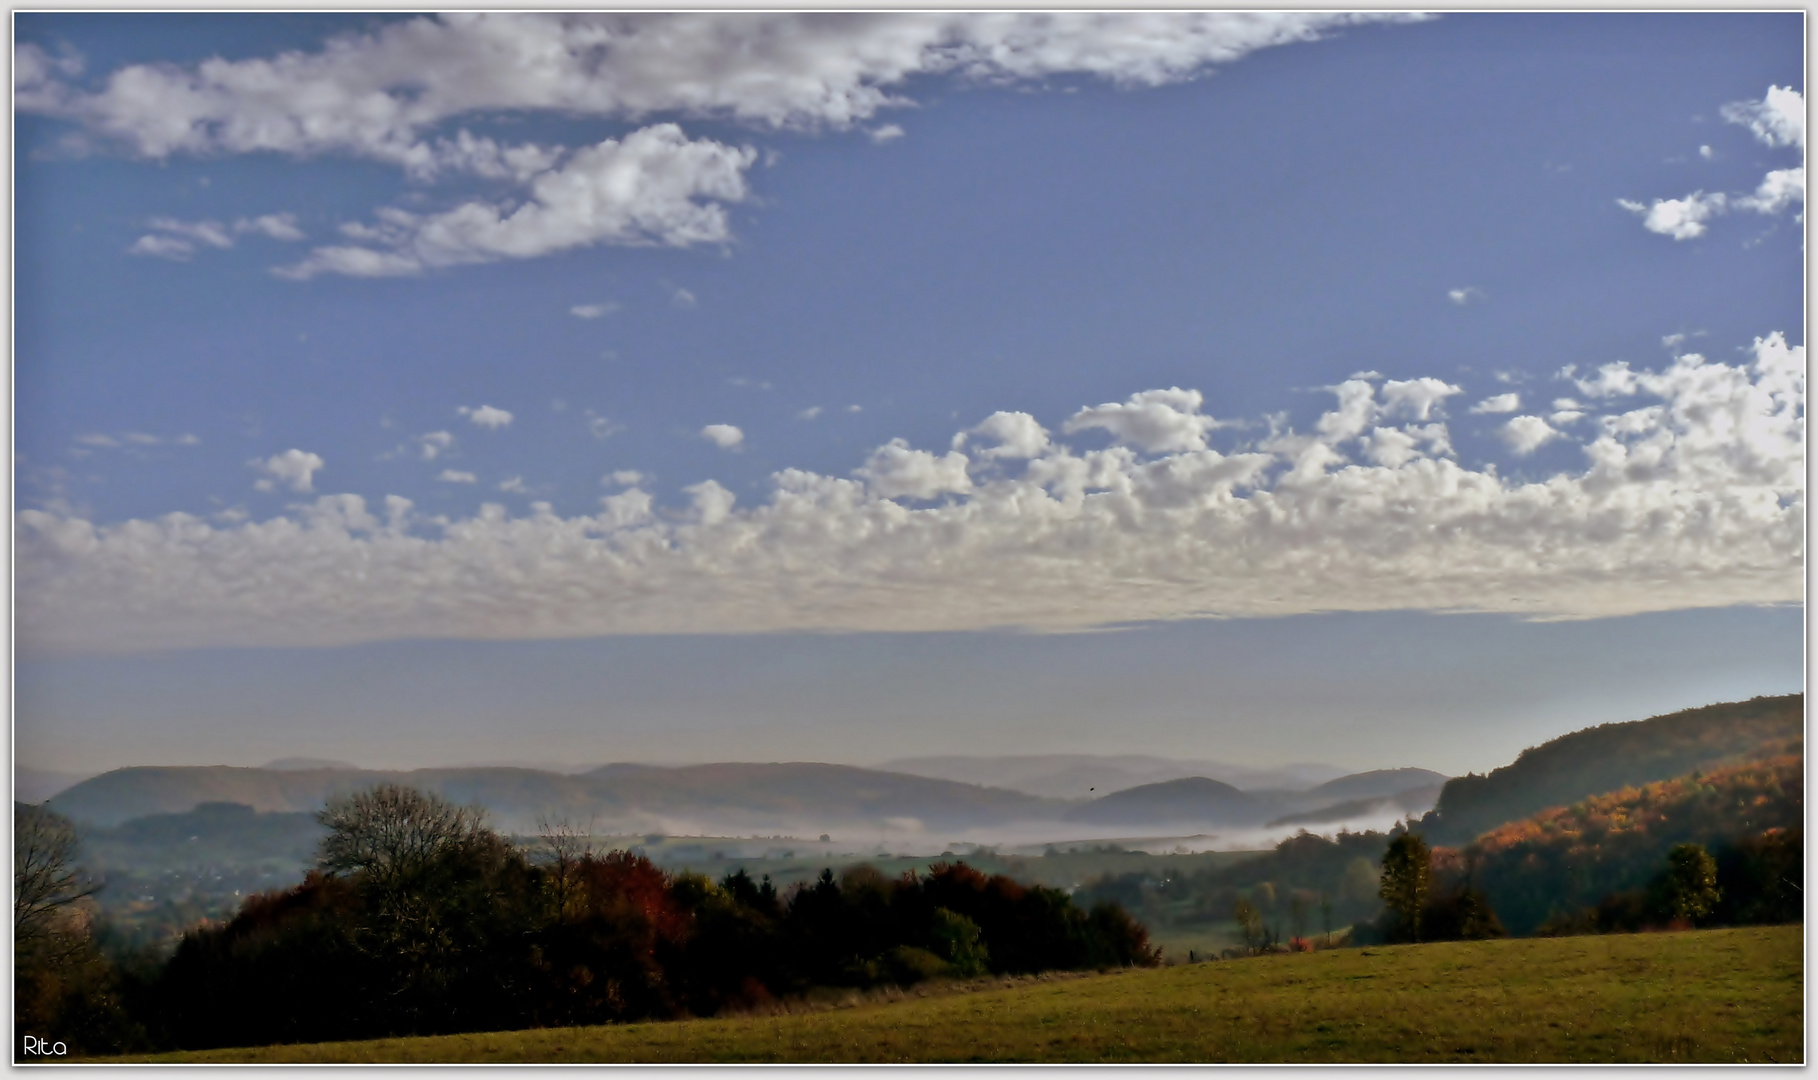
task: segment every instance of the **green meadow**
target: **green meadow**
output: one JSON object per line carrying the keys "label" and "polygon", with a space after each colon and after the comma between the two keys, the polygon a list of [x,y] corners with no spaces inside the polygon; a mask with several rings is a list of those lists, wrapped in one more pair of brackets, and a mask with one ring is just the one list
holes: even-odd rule
{"label": "green meadow", "polygon": [[166,1054],[121,1060],[230,1063],[607,1063],[831,1062],[836,1063],[1046,1062],[1458,1062],[1799,1063],[1803,1054],[1802,926],[1795,925],[1670,933],[1500,940],[1342,949],[1086,975],[1061,975],[924,986],[908,993],[836,996],[767,1015]]}

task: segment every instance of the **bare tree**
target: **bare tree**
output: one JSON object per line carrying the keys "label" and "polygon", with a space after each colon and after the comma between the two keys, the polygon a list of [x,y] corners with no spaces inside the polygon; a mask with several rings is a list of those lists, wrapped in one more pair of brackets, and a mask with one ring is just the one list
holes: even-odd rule
{"label": "bare tree", "polygon": [[78,830],[67,818],[41,805],[15,804],[15,954],[53,947],[61,940],[68,940],[73,905],[100,888],[75,862],[79,846]]}
{"label": "bare tree", "polygon": [[432,793],[397,784],[383,784],[369,790],[333,799],[315,816],[329,831],[319,846],[318,865],[332,872],[363,871],[374,884],[385,890],[445,854],[460,849],[489,834],[482,809],[456,805]]}
{"label": "bare tree", "polygon": [[544,815],[538,819],[538,834],[543,843],[541,855],[551,874],[550,881],[559,914],[566,915],[573,901],[579,896],[581,865],[594,856],[592,840],[596,822],[593,818],[584,830],[565,817],[553,820]]}

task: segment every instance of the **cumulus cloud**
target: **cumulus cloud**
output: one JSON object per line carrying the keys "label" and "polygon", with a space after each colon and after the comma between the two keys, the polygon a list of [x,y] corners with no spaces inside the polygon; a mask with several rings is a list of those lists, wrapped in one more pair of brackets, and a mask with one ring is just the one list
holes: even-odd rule
{"label": "cumulus cloud", "polygon": [[984,459],[1003,458],[1027,459],[1037,457],[1050,446],[1050,435],[1031,414],[1020,412],[998,411],[971,430],[970,434],[996,444],[981,451],[979,456]]}
{"label": "cumulus cloud", "polygon": [[[1616,363],[1572,376],[1585,420],[1548,440],[1575,445],[1578,463],[1528,481],[1465,465],[1436,447],[1444,427],[1433,395],[1401,391],[1392,407],[1376,380],[1351,380],[1333,388],[1335,404],[1302,435],[1279,420],[1261,446],[1227,454],[1201,446],[1148,455],[1127,444],[1082,451],[1057,440],[1019,466],[1002,458],[975,475],[965,454],[918,451],[899,439],[877,450],[851,479],[788,468],[774,475],[768,500],[745,508],[713,480],[687,488],[688,505],[664,513],[637,487],[603,498],[598,514],[563,517],[539,502],[517,517],[490,503],[465,520],[416,516],[401,498],[378,510],[356,495],[329,495],[269,519],[222,523],[181,513],[108,524],[69,511],[21,510],[16,519],[17,628],[29,648],[103,650],[228,645],[312,645],[421,636],[499,638],[792,630],[963,630],[1006,625],[1056,631],[1140,620],[1393,609],[1509,612],[1532,617],[1591,617],[1699,606],[1800,602],[1804,583],[1804,349],[1773,333],[1735,364],[1684,354],[1656,371]],[[1514,417],[1533,432],[1545,419]]]}
{"label": "cumulus cloud", "polygon": [[313,492],[313,475],[325,465],[324,459],[313,453],[304,452],[293,448],[263,460],[256,459],[248,463],[254,468],[264,474],[264,478],[254,483],[255,488],[262,491],[272,491],[280,483],[295,492],[304,493]]}
{"label": "cumulus cloud", "polygon": [[1205,448],[1205,434],[1218,425],[1214,418],[1199,413],[1204,398],[1198,390],[1166,389],[1136,393],[1125,403],[1110,403],[1082,409],[1066,421],[1062,430],[1069,434],[1091,429],[1104,429],[1117,441],[1148,453],[1174,453]]}
{"label": "cumulus cloud", "polygon": [[824,410],[821,406],[813,406],[802,410],[797,413],[797,418],[804,420],[812,420],[819,416]]}
{"label": "cumulus cloud", "polygon": [[514,418],[514,414],[506,410],[488,405],[482,405],[478,407],[459,407],[456,411],[476,425],[493,431],[509,426]]}
{"label": "cumulus cloud", "polygon": [[1777,214],[1794,205],[1803,206],[1805,192],[1803,167],[1770,171],[1754,193],[1735,200],[1736,207],[1770,215]]}
{"label": "cumulus cloud", "polygon": [[445,469],[437,477],[438,482],[470,484],[476,483],[478,477],[472,472],[450,469]]}
{"label": "cumulus cloud", "polygon": [[[1619,198],[1618,205],[1643,217],[1644,228],[1677,240],[1694,239],[1706,233],[1708,221],[1733,209],[1773,216],[1797,205],[1801,215],[1805,196],[1803,165],[1770,171],[1752,194],[1694,193],[1681,199],[1655,200],[1651,205]],[[1747,126],[1759,141],[1770,147],[1804,149],[1804,96],[1795,89],[1770,86],[1762,100],[1729,103],[1720,110],[1727,121]],[[1700,147],[1701,154],[1709,159],[1708,147]]]}
{"label": "cumulus cloud", "polygon": [[894,124],[887,124],[871,129],[866,133],[874,144],[881,144],[902,138],[906,133],[901,126]]}
{"label": "cumulus cloud", "polygon": [[570,314],[576,317],[589,320],[600,318],[618,311],[620,305],[612,302],[576,305],[570,308]]}
{"label": "cumulus cloud", "polygon": [[1493,396],[1482,401],[1471,407],[1470,412],[1476,414],[1496,414],[1513,412],[1520,407],[1520,394],[1513,392]]}
{"label": "cumulus cloud", "polygon": [[1626,199],[1616,200],[1624,209],[1642,216],[1644,227],[1655,233],[1668,236],[1676,240],[1687,240],[1702,236],[1707,230],[1707,222],[1727,209],[1727,197],[1721,193],[1705,194],[1700,190],[1682,198],[1656,200],[1650,205]]}
{"label": "cumulus cloud", "polygon": [[571,155],[564,164],[530,178],[528,198],[504,202],[472,201],[439,213],[422,214],[394,207],[380,209],[376,224],[344,226],[343,232],[361,244],[320,247],[299,263],[279,269],[279,275],[302,280],[323,273],[378,277],[415,274],[430,268],[536,257],[567,249],[598,245],[683,247],[729,240],[730,231],[725,204],[743,201],[748,191],[743,172],[757,159],[755,149],[732,147],[709,139],[689,140],[676,124],[659,124],[632,132],[621,140],[609,139]]}
{"label": "cumulus cloud", "polygon": [[865,480],[870,490],[883,500],[904,497],[920,500],[930,500],[949,493],[964,494],[974,489],[968,474],[969,462],[966,455],[956,450],[939,457],[928,451],[912,449],[906,440],[898,438],[875,450],[864,465],[853,473]]}
{"label": "cumulus cloud", "polygon": [[1448,290],[1447,297],[1453,304],[1462,306],[1475,301],[1479,301],[1485,298],[1485,293],[1474,285]]}
{"label": "cumulus cloud", "polygon": [[1720,111],[1726,121],[1747,126],[1759,141],[1771,147],[1794,147],[1804,150],[1805,112],[1802,92],[1795,89],[1770,85],[1762,100],[1729,103]]}
{"label": "cumulus cloud", "polygon": [[1499,431],[1500,436],[1513,452],[1519,456],[1527,456],[1549,441],[1559,437],[1561,433],[1550,426],[1546,419],[1530,415],[1522,415],[1509,420]]}
{"label": "cumulus cloud", "polygon": [[743,443],[744,434],[740,428],[729,424],[711,424],[703,427],[699,433],[701,437],[724,449],[735,449]]}

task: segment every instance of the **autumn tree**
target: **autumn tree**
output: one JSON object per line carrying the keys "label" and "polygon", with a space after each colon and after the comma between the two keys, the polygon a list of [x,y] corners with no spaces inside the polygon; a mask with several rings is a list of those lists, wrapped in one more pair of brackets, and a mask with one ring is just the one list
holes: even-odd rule
{"label": "autumn tree", "polygon": [[1668,867],[1657,880],[1661,910],[1669,919],[1694,924],[1707,917],[1715,908],[1721,897],[1717,885],[1717,864],[1702,845],[1686,843],[1675,846],[1668,853]]}
{"label": "autumn tree", "polygon": [[1423,838],[1413,832],[1404,832],[1390,842],[1384,855],[1379,896],[1399,920],[1398,936],[1417,942],[1421,940],[1421,924],[1431,887],[1431,850]]}

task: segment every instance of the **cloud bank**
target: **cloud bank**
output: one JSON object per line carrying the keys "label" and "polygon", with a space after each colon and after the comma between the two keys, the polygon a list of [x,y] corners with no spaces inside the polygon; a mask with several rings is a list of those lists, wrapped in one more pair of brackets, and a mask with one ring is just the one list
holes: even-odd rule
{"label": "cloud bank", "polygon": [[[910,13],[454,13],[399,20],[375,32],[334,37],[318,50],[193,64],[132,64],[85,82],[83,60],[26,43],[15,51],[15,108],[79,124],[84,139],[149,159],[257,153],[361,158],[393,165],[418,182],[468,176],[513,187],[507,197],[467,200],[437,214],[382,207],[373,222],[342,225],[352,243],[320,247],[278,273],[299,280],[326,273],[373,277],[417,274],[435,268],[535,256],[596,244],[712,245],[729,239],[726,204],[744,201],[755,149],[688,137],[676,123],[655,123],[586,148],[505,143],[458,125],[538,112],[639,124],[655,118],[729,121],[762,130],[853,130],[885,110],[912,105],[901,89],[915,77],[946,75],[981,83],[1036,83],[1056,77],[1091,77],[1126,86],[1156,86],[1191,79],[1260,49],[1313,40],[1349,25],[1417,19],[1419,15],[1280,12],[1042,13]],[[195,238],[152,233],[134,246],[137,254],[183,259],[195,251]],[[870,127],[875,142],[901,135],[900,125]]]}
{"label": "cloud bank", "polygon": [[775,474],[768,502],[742,509],[729,489],[709,480],[688,488],[689,506],[662,509],[638,486],[604,498],[598,514],[562,518],[543,502],[516,518],[495,504],[464,520],[424,519],[396,495],[375,510],[356,494],[325,495],[269,520],[217,526],[189,513],[100,525],[67,513],[21,510],[16,525],[17,629],[26,648],[89,651],[232,645],[324,645],[412,637],[535,638],[613,634],[830,630],[927,631],[1012,626],[1061,631],[1138,620],[1392,609],[1511,612],[1538,617],[1588,617],[1737,603],[1797,603],[1802,596],[1804,350],[1777,333],[1756,341],[1748,361],[1729,364],[1686,353],[1658,372],[1614,364],[1571,377],[1586,421],[1548,439],[1578,441],[1583,467],[1530,481],[1463,466],[1452,452],[1443,405],[1459,389],[1434,379],[1383,382],[1359,376],[1333,388],[1338,403],[1306,434],[1282,429],[1225,453],[1197,441],[1213,426],[1196,391],[1148,390],[1119,405],[1084,408],[1059,426],[1083,439],[1069,447],[1010,412],[972,429],[1006,454],[932,453],[893,439],[847,478],[788,468]]}

